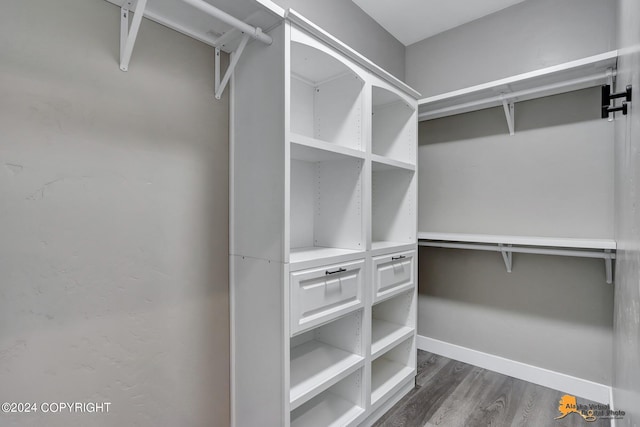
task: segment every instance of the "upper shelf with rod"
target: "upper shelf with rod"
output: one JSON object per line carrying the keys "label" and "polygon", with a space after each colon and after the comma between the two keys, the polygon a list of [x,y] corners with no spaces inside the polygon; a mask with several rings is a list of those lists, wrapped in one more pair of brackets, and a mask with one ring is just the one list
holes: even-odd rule
{"label": "upper shelf with rod", "polygon": [[419,120],[423,121],[499,106],[503,106],[507,120],[510,134],[514,134],[515,128],[514,103],[531,99],[607,84],[612,85],[615,74],[618,52],[612,51],[514,76],[434,96],[419,100]]}
{"label": "upper shelf with rod", "polygon": [[595,239],[551,237],[517,236],[449,233],[427,232],[418,232],[419,246],[459,249],[464,249],[501,252],[508,273],[512,271],[512,253],[518,253],[593,258],[603,259],[605,263],[606,282],[611,285],[613,278],[612,260],[616,258],[616,241],[611,239]]}
{"label": "upper shelf with rod", "polygon": [[[245,46],[251,38],[266,44],[271,44],[271,37],[266,33],[281,22],[285,14],[284,10],[269,0],[215,0],[215,6],[211,0],[106,0],[121,7],[120,44],[120,70],[127,71],[143,16],[212,46],[216,49],[215,74],[215,96],[219,99]],[[231,61],[221,81],[219,56],[221,51],[231,53]],[[131,11],[134,15],[130,22]]]}

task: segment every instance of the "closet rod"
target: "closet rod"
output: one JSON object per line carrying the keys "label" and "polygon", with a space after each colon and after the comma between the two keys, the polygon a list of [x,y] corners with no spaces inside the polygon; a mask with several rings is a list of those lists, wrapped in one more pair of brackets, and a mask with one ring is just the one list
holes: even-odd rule
{"label": "closet rod", "polygon": [[467,249],[488,251],[503,252],[525,253],[536,254],[581,257],[590,258],[615,259],[615,254],[608,252],[585,251],[562,249],[536,248],[493,245],[482,245],[458,243],[440,242],[426,242],[418,241],[419,246],[459,249]]}
{"label": "closet rod", "polygon": [[605,262],[606,283],[611,284],[613,281],[613,275],[612,260],[616,259],[616,254],[609,249],[604,249],[603,252],[584,250],[586,251],[574,250],[570,249],[531,247],[515,247],[510,244],[500,244],[495,245],[479,244],[474,244],[418,240],[418,246],[460,249],[465,249],[500,252],[501,253],[508,273],[512,271],[512,253],[523,253],[549,255],[568,256],[603,259]]}
{"label": "closet rod", "polygon": [[183,2],[188,4],[197,9],[234,27],[253,38],[269,45],[272,43],[272,38],[267,34],[263,33],[261,28],[252,26],[241,20],[229,14],[202,0],[182,0]]}

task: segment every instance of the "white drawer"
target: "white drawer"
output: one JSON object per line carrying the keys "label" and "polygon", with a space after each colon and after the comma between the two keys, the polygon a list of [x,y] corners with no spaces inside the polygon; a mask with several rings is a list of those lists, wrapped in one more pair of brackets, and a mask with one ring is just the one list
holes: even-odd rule
{"label": "white drawer", "polygon": [[374,301],[375,302],[382,300],[390,296],[412,288],[415,284],[414,275],[414,270],[415,251],[404,252],[386,255],[373,258]]}
{"label": "white drawer", "polygon": [[352,262],[293,272],[290,277],[291,296],[290,300],[291,314],[291,331],[292,335],[320,324],[363,306],[362,296],[364,259]]}

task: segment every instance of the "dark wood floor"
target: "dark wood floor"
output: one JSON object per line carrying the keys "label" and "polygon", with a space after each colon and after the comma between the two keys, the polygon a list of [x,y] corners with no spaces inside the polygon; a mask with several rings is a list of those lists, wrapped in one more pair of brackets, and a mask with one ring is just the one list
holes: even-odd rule
{"label": "dark wood floor", "polygon": [[[610,421],[598,419],[594,422],[587,422],[574,412],[559,420],[553,419],[559,415],[558,408],[559,402],[564,393],[423,351],[418,351],[418,374],[415,388],[380,419],[374,426],[379,427],[416,427],[421,426],[462,427],[508,426],[531,427],[563,427],[584,426],[599,427],[610,426]],[[588,404],[593,402],[578,398],[578,404]]]}

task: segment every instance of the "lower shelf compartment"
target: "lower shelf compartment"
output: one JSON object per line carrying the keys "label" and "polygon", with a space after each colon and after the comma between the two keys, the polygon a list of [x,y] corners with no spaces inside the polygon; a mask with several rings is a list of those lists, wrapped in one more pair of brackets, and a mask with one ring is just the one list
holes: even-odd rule
{"label": "lower shelf compartment", "polygon": [[317,341],[310,341],[291,349],[290,401],[292,409],[303,403],[325,387],[330,383],[340,379],[359,367],[365,358]]}
{"label": "lower shelf compartment", "polygon": [[352,425],[359,416],[364,413],[364,404],[360,403],[362,399],[362,368],[322,393],[310,400],[291,412],[291,427],[343,427]]}
{"label": "lower shelf compartment", "polygon": [[373,318],[372,321],[372,336],[371,355],[372,359],[375,359],[386,351],[392,348],[404,340],[413,335],[415,328],[386,321],[381,319]]}
{"label": "lower shelf compartment", "polygon": [[291,338],[290,343],[290,405],[291,411],[295,409],[358,370],[364,365],[364,358],[362,348],[362,310],[358,310],[326,324]]}
{"label": "lower shelf compartment", "polygon": [[407,366],[384,358],[380,358],[373,362],[372,373],[372,383],[371,402],[373,406],[376,403],[394,389],[398,385],[405,381],[410,376],[416,371],[412,368]]}
{"label": "lower shelf compartment", "polygon": [[416,364],[415,341],[413,335],[411,337],[396,345],[372,362],[371,369],[371,405],[375,406],[378,402],[386,400],[387,397],[396,392],[405,382],[416,374]]}

